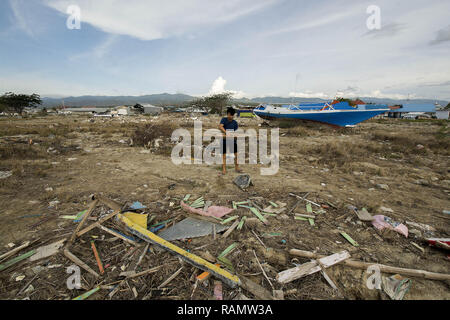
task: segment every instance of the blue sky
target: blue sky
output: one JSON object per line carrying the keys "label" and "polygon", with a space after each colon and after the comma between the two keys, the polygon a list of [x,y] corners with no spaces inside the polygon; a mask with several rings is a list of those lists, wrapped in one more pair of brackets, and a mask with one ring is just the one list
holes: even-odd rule
{"label": "blue sky", "polygon": [[[139,95],[165,92],[204,95],[217,92],[230,91],[237,97],[250,97],[272,95],[326,98],[338,95],[349,97],[368,96],[384,98],[424,98],[450,100],[450,1],[421,0],[403,1],[361,1],[244,0],[69,0],[5,0],[0,2],[0,93],[8,91],[31,93],[35,92],[45,96],[112,95]],[[68,6],[76,4],[81,8],[81,30],[69,30],[66,26]],[[370,4],[380,7],[381,29],[369,31],[366,22],[370,15],[365,11]]]}

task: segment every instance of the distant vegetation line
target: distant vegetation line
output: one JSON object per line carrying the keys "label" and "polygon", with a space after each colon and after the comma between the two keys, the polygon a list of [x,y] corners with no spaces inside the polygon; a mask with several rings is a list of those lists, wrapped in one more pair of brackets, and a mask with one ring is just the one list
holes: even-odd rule
{"label": "distant vegetation line", "polygon": [[[42,98],[43,103],[42,107],[52,107],[61,106],[64,99],[64,106],[78,107],[85,106],[96,106],[100,107],[126,105],[133,105],[137,103],[144,104],[150,104],[158,106],[165,106],[169,105],[180,106],[184,105],[196,99],[196,97],[184,94],[172,94],[165,93],[161,94],[157,94],[138,96],[88,96],[57,98],[50,98],[46,97]],[[246,98],[240,99],[233,99],[232,101],[237,104],[281,103],[287,104],[291,103],[314,102],[324,102],[329,100],[314,98],[302,98],[280,97],[258,97],[250,99]],[[385,99],[368,97],[358,97],[366,102],[392,104],[390,105],[409,103],[433,103],[437,102],[444,106],[450,102],[441,100],[422,99],[406,100]]]}

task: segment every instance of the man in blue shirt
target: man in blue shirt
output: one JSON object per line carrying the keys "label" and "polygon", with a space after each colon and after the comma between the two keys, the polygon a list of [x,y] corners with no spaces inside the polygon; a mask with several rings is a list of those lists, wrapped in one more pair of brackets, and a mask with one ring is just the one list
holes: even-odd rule
{"label": "man in blue shirt", "polygon": [[[226,140],[227,130],[231,130],[235,131],[238,130],[238,123],[234,119],[235,112],[234,108],[231,107],[227,109],[227,117],[222,118],[220,122],[219,129],[223,132],[222,147],[223,160],[222,169],[222,174],[225,175],[226,173],[226,159],[227,147],[226,145],[227,139]],[[240,173],[242,172],[238,165],[237,158],[238,160],[237,153],[237,142],[235,137],[233,140],[233,150],[235,158],[235,170]]]}

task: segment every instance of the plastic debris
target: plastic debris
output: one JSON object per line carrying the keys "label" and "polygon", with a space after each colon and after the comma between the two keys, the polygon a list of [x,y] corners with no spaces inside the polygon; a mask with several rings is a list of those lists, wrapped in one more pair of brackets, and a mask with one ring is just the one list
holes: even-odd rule
{"label": "plastic debris", "polygon": [[398,222],[393,221],[392,219],[386,216],[382,215],[377,215],[373,216],[374,220],[372,222],[372,224],[376,229],[381,230],[385,229],[385,228],[393,230],[405,236],[406,237],[408,237],[408,229],[405,225]]}

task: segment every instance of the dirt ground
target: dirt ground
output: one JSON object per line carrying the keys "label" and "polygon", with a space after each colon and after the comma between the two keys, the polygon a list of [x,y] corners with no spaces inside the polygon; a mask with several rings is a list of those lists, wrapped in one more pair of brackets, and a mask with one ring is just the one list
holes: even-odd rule
{"label": "dirt ground", "polygon": [[[319,272],[283,285],[275,280],[277,273],[310,260],[289,255],[289,249],[311,250],[326,256],[347,249],[355,260],[449,274],[450,263],[448,251],[429,246],[421,240],[426,237],[450,238],[449,215],[442,212],[450,209],[450,139],[447,121],[382,119],[368,121],[352,129],[336,129],[320,125],[280,123],[280,170],[275,176],[260,175],[261,164],[241,166],[244,172],[250,174],[254,185],[244,192],[231,182],[238,175],[230,165],[226,176],[219,176],[220,165],[173,165],[169,156],[173,146],[166,136],[145,146],[137,146],[135,130],[148,124],[193,130],[193,118],[175,114],[163,114],[157,117],[137,116],[109,119],[75,115],[35,117],[19,119],[0,119],[0,171],[12,171],[12,176],[0,180],[0,255],[29,240],[34,242],[21,253],[70,236],[77,224],[60,216],[73,215],[88,208],[92,194],[101,194],[122,204],[141,201],[153,217],[153,223],[174,219],[166,227],[188,215],[177,206],[187,193],[193,200],[201,196],[215,205],[232,206],[232,201],[243,201],[251,197],[262,197],[261,204],[276,201],[286,203],[289,210],[297,201],[289,192],[301,195],[309,192],[308,199],[324,206],[325,212],[318,214],[314,226],[284,213],[268,217],[269,225],[256,222],[245,224],[243,229],[233,231],[229,237],[215,240],[208,236],[173,243],[198,255],[204,255],[206,251],[216,257],[232,243],[238,242],[237,248],[228,256],[238,274],[249,277],[272,293],[272,287],[264,276],[253,254],[254,249],[274,288],[285,291],[285,299],[390,299],[380,290],[371,290],[366,287],[367,272],[338,264],[326,270],[339,289],[334,291]],[[98,280],[82,269],[82,289],[68,290],[66,268],[72,264],[62,253],[31,263],[25,260],[0,272],[0,299],[72,299],[100,284],[105,286],[89,299],[109,299],[110,289],[121,281],[119,273],[132,268],[144,247],[144,243],[128,258],[122,258],[133,247],[96,228],[76,241],[72,252],[98,271],[89,241],[94,239],[106,269]],[[112,299],[213,299],[214,278],[198,285],[194,291],[195,278],[201,271],[185,262],[180,274],[163,289],[156,288],[182,266],[180,261],[169,253],[154,248],[144,258],[137,271],[164,265],[160,271],[126,281]],[[411,221],[432,226],[436,229],[432,233],[410,225],[408,238],[392,231],[379,232],[369,223],[361,222],[348,206],[365,207],[372,215],[383,214],[399,222]],[[404,299],[450,299],[449,282],[410,277],[411,286]],[[223,299],[235,299],[239,292],[250,298],[255,298],[252,293],[240,288],[233,289],[223,285]],[[261,119],[238,119],[241,128],[269,129]],[[203,129],[216,128],[220,120],[219,116],[202,116]],[[339,234],[344,231],[360,244],[355,248]],[[235,215],[255,217],[247,208],[237,208]],[[106,213],[108,208],[100,205],[93,213],[94,218]],[[306,215],[305,203],[301,202],[293,212]],[[106,224],[119,231],[120,226],[111,221]],[[424,253],[415,247],[412,242],[424,248]],[[260,237],[265,247],[255,237],[252,230]],[[23,274],[25,279],[16,281]]]}

